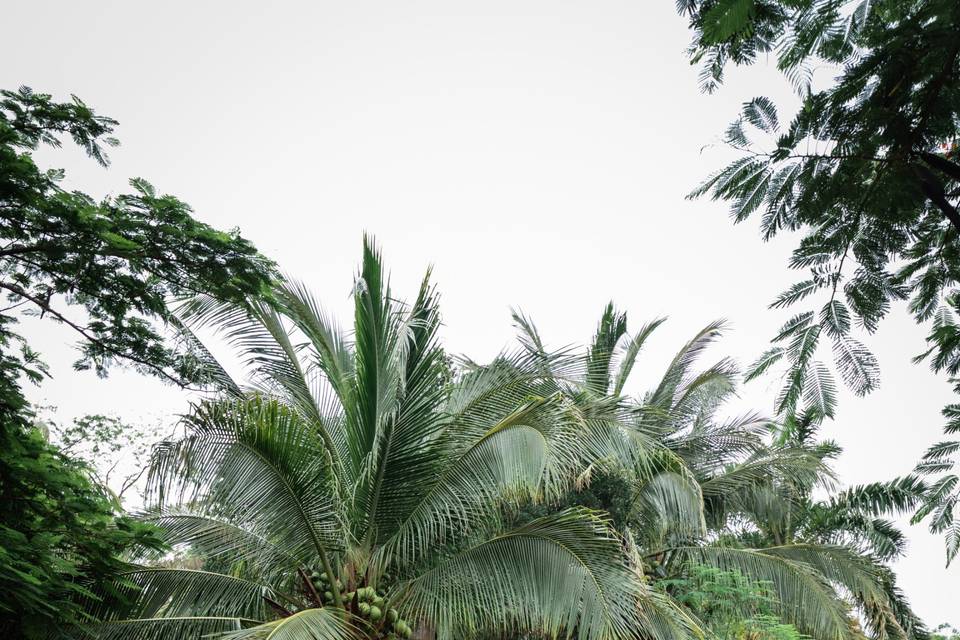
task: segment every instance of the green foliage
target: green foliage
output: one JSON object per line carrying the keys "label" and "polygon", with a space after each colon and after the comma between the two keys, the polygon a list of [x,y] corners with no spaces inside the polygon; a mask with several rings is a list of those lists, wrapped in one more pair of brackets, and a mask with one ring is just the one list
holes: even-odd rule
{"label": "green foliage", "polygon": [[159,549],[162,545],[153,527],[126,516],[118,516],[113,500],[89,479],[85,469],[48,444],[39,431],[32,429],[21,432],[10,429],[0,429],[0,590],[5,595],[0,601],[0,627],[8,637],[39,638],[56,631],[66,632],[89,621],[84,611],[94,593],[106,594],[118,607],[124,604],[113,585],[127,566],[121,557],[142,548]]}
{"label": "green foliage", "polygon": [[[729,202],[736,223],[758,214],[764,240],[786,231],[802,233],[790,265],[809,274],[774,300],[773,308],[804,305],[819,297],[816,306],[796,317],[803,321],[788,324],[774,342],[784,343],[775,356],[787,367],[777,413],[813,412],[832,417],[835,404],[832,375],[816,356],[829,343],[838,375],[855,394],[867,394],[879,385],[879,363],[853,332],[873,333],[896,301],[906,300],[916,322],[930,326],[927,349],[917,360],[929,359],[932,369],[954,375],[960,370],[960,331],[954,316],[960,308],[960,200],[960,38],[960,4],[952,0],[683,0],[677,4],[693,28],[692,60],[705,63],[702,78],[706,91],[717,89],[727,64],[749,65],[762,54],[775,53],[777,64],[800,92],[804,102],[787,126],[780,126],[776,108],[766,97],[751,100],[727,132],[726,142],[743,155],[711,177],[692,194]],[[960,519],[951,476],[943,477],[924,515],[930,515],[930,529],[946,533],[948,563],[960,550]],[[819,65],[838,69],[836,80],[820,90],[812,87],[812,70]],[[941,464],[942,455],[935,447],[921,465],[926,472]],[[771,366],[770,355],[758,361],[757,374]]]}
{"label": "green foliage", "polygon": [[[913,518],[914,524],[928,518],[931,531],[944,534],[947,566],[960,552],[960,491],[960,474],[955,470],[960,459],[960,440],[945,440],[931,446],[916,467],[915,472],[922,476],[931,476],[935,478],[925,495],[922,505],[918,508]],[[944,430],[949,435],[960,432],[958,417],[960,417],[960,405],[952,404],[944,408],[943,413],[948,420]],[[960,393],[960,383],[954,389]]]}
{"label": "green foliage", "polygon": [[739,573],[701,565],[691,565],[683,577],[656,580],[656,587],[663,590],[700,620],[710,637],[720,640],[799,640],[805,637],[791,625],[782,623],[773,612],[777,604],[769,587],[751,581]]}
{"label": "green foliage", "polygon": [[112,492],[120,504],[130,489],[134,489],[145,472],[145,466],[153,445],[160,439],[159,425],[128,424],[117,417],[99,414],[82,416],[74,419],[67,425],[60,425],[55,418],[52,407],[43,407],[38,412],[38,423],[49,433],[48,438],[66,455],[86,465],[97,484]]}
{"label": "green foliage", "polygon": [[[129,577],[141,588],[134,608],[97,611],[110,619],[96,630],[105,638],[187,638],[231,628],[234,638],[405,637],[422,628],[441,638],[521,632],[584,638],[669,637],[668,623],[636,613],[660,604],[629,564],[616,534],[602,515],[581,507],[552,512],[514,525],[502,518],[504,503],[560,497],[570,486],[592,452],[584,421],[567,399],[561,376],[583,371],[579,363],[556,354],[505,353],[488,365],[465,364],[454,376],[436,335],[441,320],[434,290],[426,277],[414,303],[407,305],[394,298],[377,249],[367,240],[355,287],[352,341],[299,283],[285,282],[275,291],[276,309],[254,298],[239,306],[200,296],[179,310],[189,325],[213,325],[240,354],[250,373],[250,388],[228,378],[224,368],[209,355],[202,365],[222,382],[223,397],[200,404],[185,419],[186,437],[160,445],[153,455],[147,521],[159,526],[166,542],[200,560],[198,568],[167,570],[150,562]],[[315,571],[327,576],[316,584],[303,578]]]}
{"label": "green foliage", "polygon": [[960,631],[946,623],[945,623],[938,626],[931,635],[931,640],[956,640],[960,639]]}
{"label": "green foliage", "polygon": [[[719,637],[798,637],[798,631],[813,637],[862,637],[856,619],[861,617],[876,638],[925,638],[925,631],[896,587],[894,575],[884,563],[902,553],[905,538],[886,517],[916,507],[923,497],[927,486],[914,476],[835,492],[830,462],[841,452],[833,442],[816,440],[822,412],[791,415],[780,425],[755,414],[722,418],[724,401],[736,392],[736,370],[726,358],[700,370],[698,361],[722,332],[721,323],[710,323],[679,351],[656,386],[639,398],[620,395],[636,359],[637,347],[660,321],[645,326],[635,338],[629,335],[626,315],[608,304],[592,341],[581,356],[581,370],[562,372],[575,404],[595,431],[614,441],[581,473],[576,487],[554,502],[526,505],[508,516],[520,522],[577,504],[607,511],[618,530],[624,534],[634,565],[654,582],[708,583],[697,596],[718,600],[697,610],[679,589],[670,606],[684,605],[693,618],[701,617],[707,631]],[[544,344],[531,319],[518,315],[521,345],[533,356],[546,357]],[[734,588],[748,592],[743,598],[720,601],[719,594]],[[790,323],[803,330],[811,321],[809,314]],[[814,489],[827,489],[829,499],[814,500]],[[763,595],[751,591],[761,584]]]}
{"label": "green foliage", "polygon": [[[108,164],[104,147],[117,144],[110,135],[117,122],[97,114],[77,98],[63,104],[25,88],[0,92],[0,284],[6,305],[0,311],[0,565],[2,629],[16,637],[66,631],[87,620],[78,601],[99,595],[118,605],[119,572],[127,566],[119,558],[137,546],[158,547],[152,528],[118,514],[115,500],[90,479],[94,472],[52,448],[32,426],[34,415],[23,394],[22,383],[40,383],[48,372],[30,342],[14,330],[20,312],[67,325],[80,339],[81,357],[75,366],[104,374],[112,362],[124,362],[181,384],[198,381],[193,351],[168,344],[159,325],[170,319],[167,298],[204,292],[227,301],[265,292],[272,278],[272,266],[235,232],[221,233],[193,219],[189,207],[172,196],[160,195],[143,179],[132,180],[133,193],[97,201],[82,192],[61,188],[64,171],[37,167],[33,155],[43,145],[57,147],[68,137],[100,165]],[[63,435],[76,444],[92,435],[106,445],[120,434],[120,425],[104,417],[95,417],[70,427]]]}
{"label": "green foliage", "polygon": [[[173,196],[159,194],[152,185],[139,178],[130,181],[134,192],[102,200],[60,187],[63,170],[43,170],[34,163],[33,154],[41,145],[60,147],[62,137],[68,136],[101,166],[109,163],[103,147],[118,144],[110,135],[117,122],[97,114],[77,98],[67,103],[55,103],[50,96],[23,89],[0,93],[0,268],[0,284],[11,304],[1,315],[4,342],[9,346],[23,340],[11,333],[12,309],[26,309],[71,327],[80,337],[82,355],[76,367],[104,373],[111,361],[122,361],[180,383],[191,381],[190,358],[169,346],[151,320],[168,320],[167,300],[171,297],[204,293],[227,301],[267,293],[272,268],[238,232],[222,233],[194,219],[188,206]],[[32,359],[26,352],[18,357],[7,351],[8,366],[26,368]]]}

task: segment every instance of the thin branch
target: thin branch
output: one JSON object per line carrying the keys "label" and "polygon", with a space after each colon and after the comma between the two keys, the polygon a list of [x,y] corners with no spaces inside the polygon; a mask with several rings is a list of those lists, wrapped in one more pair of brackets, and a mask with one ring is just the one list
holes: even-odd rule
{"label": "thin branch", "polygon": [[94,336],[85,328],[75,323],[59,312],[52,308],[48,302],[32,295],[18,286],[10,283],[0,281],[0,288],[6,289],[38,306],[43,313],[47,313],[68,326],[78,333],[87,341],[116,357],[131,361],[146,367],[153,371],[158,375],[184,389],[189,388],[187,384],[166,372],[155,364],[128,353],[121,352]]}

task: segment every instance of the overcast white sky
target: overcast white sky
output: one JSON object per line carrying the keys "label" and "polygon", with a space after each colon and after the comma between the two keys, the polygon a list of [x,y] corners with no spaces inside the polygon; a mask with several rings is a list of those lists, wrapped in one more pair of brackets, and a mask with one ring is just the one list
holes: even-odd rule
{"label": "overcast white sky", "polygon": [[[429,263],[442,293],[447,346],[478,359],[489,358],[512,340],[509,306],[522,306],[553,345],[585,342],[605,304],[611,298],[628,311],[634,327],[658,315],[670,316],[642,357],[633,392],[650,385],[682,342],[713,318],[729,318],[733,330],[714,352],[750,362],[786,317],[766,304],[797,277],[784,266],[792,239],[762,245],[753,222],[733,228],[722,204],[684,201],[684,195],[729,156],[714,144],[743,101],[762,92],[787,105],[793,97],[774,72],[762,66],[733,74],[718,95],[702,96],[684,54],[689,35],[671,0],[359,2],[56,2],[33,0],[5,5],[0,87],[29,86],[65,99],[71,92],[121,123],[112,168],[106,172],[74,151],[41,154],[43,162],[68,169],[69,183],[97,195],[122,192],[129,177],[141,176],[192,204],[199,218],[218,227],[237,227],[288,272],[308,282],[330,309],[344,319],[364,229],[377,235],[392,271],[395,291],[410,298]],[[883,366],[883,388],[865,400],[842,394],[837,420],[826,431],[847,449],[837,467],[845,484],[882,480],[908,472],[941,431],[940,407],[952,400],[947,382],[908,360],[922,349],[922,333],[899,308],[870,341]],[[56,377],[31,397],[60,407],[61,417],[108,411],[130,420],[166,420],[186,406],[185,396],[152,380],[120,372],[105,380],[70,371],[72,336],[59,330],[30,326]],[[909,555],[897,565],[902,587],[928,623],[959,622],[960,566],[945,571],[942,540],[913,526]],[[771,410],[775,381],[748,384],[741,404]]]}

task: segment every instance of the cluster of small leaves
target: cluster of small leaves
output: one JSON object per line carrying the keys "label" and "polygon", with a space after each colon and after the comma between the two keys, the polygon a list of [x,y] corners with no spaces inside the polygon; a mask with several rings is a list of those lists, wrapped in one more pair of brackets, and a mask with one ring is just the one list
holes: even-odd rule
{"label": "cluster of small leaves", "polygon": [[159,194],[146,180],[132,179],[133,192],[99,201],[79,191],[68,191],[60,186],[64,171],[38,168],[32,154],[42,145],[60,147],[62,137],[68,136],[101,166],[109,163],[103,147],[118,144],[110,135],[117,122],[98,115],[75,96],[70,103],[56,103],[50,96],[23,89],[0,92],[0,285],[11,305],[2,312],[6,318],[11,310],[29,311],[65,324],[77,332],[83,353],[76,367],[104,373],[111,362],[122,361],[183,384],[187,366],[184,355],[170,347],[153,321],[170,319],[167,304],[171,297],[203,293],[225,300],[239,300],[245,296],[266,294],[272,278],[272,266],[237,231],[222,233],[194,219],[190,207],[173,196]]}
{"label": "cluster of small leaves", "polygon": [[[914,515],[913,521],[918,522],[928,517],[930,530],[944,535],[946,546],[946,558],[948,566],[960,551],[960,474],[957,467],[960,462],[960,439],[951,439],[936,443],[929,448],[915,470],[919,475],[936,477],[925,495],[923,504]],[[957,436],[960,432],[960,404],[951,404],[944,408],[942,413],[947,420],[944,431],[947,436]],[[960,383],[955,389],[960,394]]]}
{"label": "cluster of small leaves", "polygon": [[931,636],[931,640],[960,640],[960,630],[957,629],[946,623],[943,623],[933,630]]}
{"label": "cluster of small leaves", "polygon": [[94,593],[105,594],[115,599],[121,596],[111,587],[119,574],[129,566],[120,559],[129,551],[163,548],[154,528],[129,517],[118,516],[113,500],[99,487],[91,482],[86,469],[47,443],[38,429],[16,429],[8,425],[0,430],[0,590],[4,595],[0,602],[0,627],[7,637],[27,638],[54,637],[56,631],[66,633],[89,620],[85,612]]}
{"label": "cluster of small leaves", "polygon": [[660,579],[654,583],[657,588],[667,593],[697,618],[711,638],[719,640],[747,639],[756,640],[799,640],[805,637],[792,625],[782,623],[774,613],[777,603],[769,586],[751,581],[740,573],[703,565],[695,564],[688,567],[682,577]]}
{"label": "cluster of small leaves", "polygon": [[[152,527],[117,515],[115,500],[92,479],[93,472],[50,446],[32,424],[36,416],[23,395],[23,383],[40,383],[49,373],[27,339],[15,331],[18,313],[29,313],[67,325],[79,336],[82,355],[76,366],[104,373],[111,362],[119,360],[181,384],[189,383],[193,353],[167,344],[159,323],[169,319],[168,298],[202,292],[230,301],[264,292],[272,279],[272,266],[236,233],[221,233],[193,219],[189,207],[172,196],[160,195],[145,180],[133,180],[134,193],[97,201],[82,192],[62,189],[63,170],[41,170],[32,156],[42,144],[57,148],[68,137],[101,165],[108,163],[103,147],[117,144],[110,135],[117,122],[97,115],[77,98],[65,104],[23,88],[0,92],[0,283],[5,305],[0,311],[0,568],[3,597],[0,628],[18,638],[67,628],[86,621],[77,602],[96,593],[112,598],[123,554],[137,545],[157,547]],[[120,426],[106,419],[93,419],[71,435],[114,436]]]}
{"label": "cluster of small leaves", "polygon": [[[705,89],[712,90],[721,82],[724,64],[750,64],[763,52],[775,52],[777,64],[803,96],[802,107],[783,128],[773,102],[765,98],[752,99],[726,133],[726,142],[743,155],[712,176],[692,194],[730,202],[736,223],[758,214],[764,240],[784,231],[802,232],[789,266],[809,274],[774,300],[773,308],[787,308],[820,296],[822,300],[789,320],[748,375],[756,377],[777,363],[786,364],[785,382],[775,408],[783,414],[807,410],[833,416],[837,389],[831,370],[816,357],[825,336],[829,337],[838,374],[855,393],[866,394],[879,385],[878,364],[865,345],[851,335],[853,330],[872,334],[895,302],[905,301],[917,322],[931,325],[927,349],[917,360],[928,359],[933,369],[955,375],[960,369],[960,331],[954,318],[960,306],[960,164],[957,151],[960,122],[960,5],[954,0],[763,0],[688,0],[679,4],[695,32],[693,60],[706,59]],[[945,509],[933,508],[931,528],[947,533],[951,558],[960,542]],[[811,69],[817,65],[837,68],[839,76],[825,89],[813,90]],[[942,468],[938,459],[923,463],[922,469]],[[949,487],[952,481],[946,475],[936,487]]]}

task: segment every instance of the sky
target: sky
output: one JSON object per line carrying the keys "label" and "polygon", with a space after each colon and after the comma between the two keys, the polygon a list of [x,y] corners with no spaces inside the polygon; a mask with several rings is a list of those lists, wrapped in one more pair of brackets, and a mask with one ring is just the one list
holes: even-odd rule
{"label": "sky", "polygon": [[[336,2],[57,2],[33,0],[4,7],[6,30],[0,42],[0,88],[27,85],[65,100],[71,93],[120,122],[111,168],[104,170],[72,149],[37,153],[41,165],[67,168],[67,184],[97,196],[124,193],[127,179],[140,176],[191,204],[198,218],[220,228],[237,228],[291,275],[307,283],[331,312],[346,320],[364,231],[373,234],[382,247],[397,296],[412,298],[429,265],[441,293],[447,349],[484,361],[512,343],[511,307],[531,315],[550,346],[587,342],[608,300],[627,312],[634,328],[655,317],[669,316],[641,357],[629,392],[640,393],[654,383],[677,348],[710,320],[727,318],[730,329],[711,354],[750,363],[788,316],[766,305],[800,275],[785,265],[795,236],[762,243],[754,222],[733,226],[723,203],[684,199],[699,181],[732,157],[719,139],[746,99],[764,93],[789,109],[797,101],[768,61],[731,73],[717,94],[703,95],[684,53],[690,37],[671,0]],[[925,449],[941,436],[940,408],[953,399],[947,382],[909,360],[923,349],[923,333],[899,306],[867,342],[882,363],[882,388],[865,399],[842,392],[837,417],[823,431],[846,448],[836,467],[844,485],[884,480],[909,472]],[[71,371],[73,336],[58,327],[29,321],[23,326],[52,367],[53,379],[30,391],[33,401],[58,406],[58,419],[103,412],[136,422],[173,423],[190,399],[175,389],[126,371],[106,378]],[[909,528],[909,554],[896,564],[901,586],[927,623],[959,622],[960,562],[945,570],[942,539],[917,526]],[[770,413],[778,386],[774,377],[747,384],[735,404]]]}

